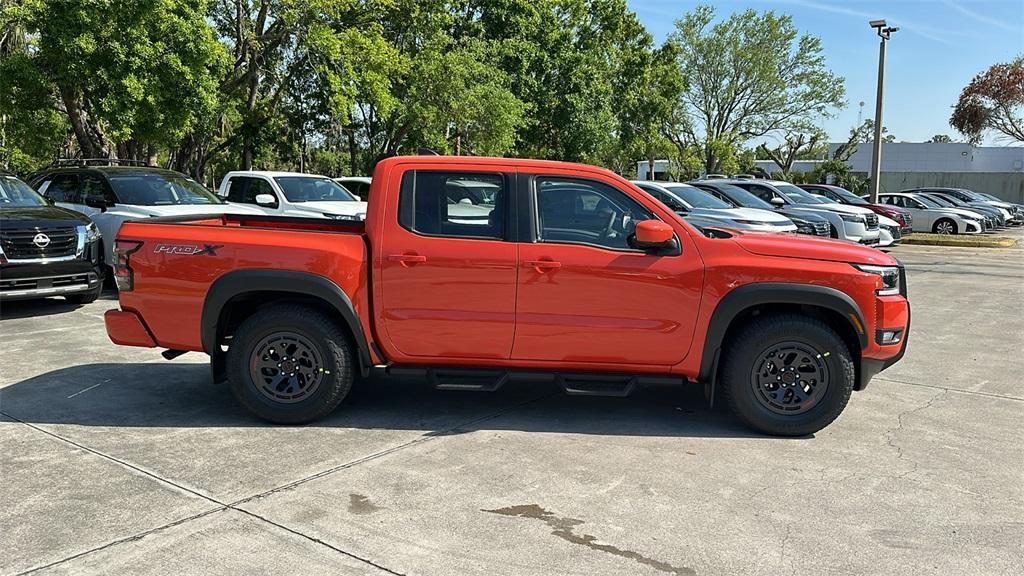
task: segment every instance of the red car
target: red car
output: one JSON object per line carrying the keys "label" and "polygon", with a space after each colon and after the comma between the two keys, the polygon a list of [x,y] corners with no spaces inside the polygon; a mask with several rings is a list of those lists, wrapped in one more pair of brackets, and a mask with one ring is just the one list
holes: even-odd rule
{"label": "red car", "polygon": [[[263,216],[228,215],[125,222],[118,235],[115,273],[120,289],[120,309],[106,313],[107,333],[116,344],[166,348],[168,359],[188,350],[209,353],[215,380],[227,380],[238,400],[258,417],[278,423],[308,422],[328,415],[346,395],[355,377],[378,373],[421,374],[438,388],[491,390],[522,377],[551,379],[570,393],[624,395],[646,381],[704,384],[712,400],[722,398],[749,426],[774,435],[805,435],[821,429],[841,414],[851,394],[904,354],[910,317],[903,269],[895,259],[874,249],[828,239],[694,227],[640,189],[608,170],[582,165],[524,159],[410,156],[385,159],[375,169],[365,223]],[[481,192],[470,199],[463,192],[468,188]]]}
{"label": "red car", "polygon": [[872,203],[841,187],[823,184],[800,184],[799,187],[813,194],[824,196],[838,203],[868,208],[876,213],[896,221],[900,226],[901,237],[912,234],[912,216],[909,210],[893,205],[877,203]]}

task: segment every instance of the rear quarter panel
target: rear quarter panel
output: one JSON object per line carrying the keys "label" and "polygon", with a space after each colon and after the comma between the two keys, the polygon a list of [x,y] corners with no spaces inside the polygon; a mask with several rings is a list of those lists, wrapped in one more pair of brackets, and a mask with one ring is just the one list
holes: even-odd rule
{"label": "rear quarter panel", "polygon": [[[369,306],[366,240],[358,233],[308,230],[291,230],[226,226],[217,220],[179,224],[128,222],[122,226],[118,239],[143,241],[143,246],[130,257],[135,285],[134,291],[120,293],[121,308],[140,313],[160,347],[200,351],[202,310],[209,288],[222,275],[231,271],[249,269],[274,269],[314,273],[330,279],[350,297],[362,322],[367,322]],[[197,246],[205,251],[199,254],[176,254],[157,249],[160,245],[181,246]],[[369,334],[369,325],[363,325],[364,332]]]}

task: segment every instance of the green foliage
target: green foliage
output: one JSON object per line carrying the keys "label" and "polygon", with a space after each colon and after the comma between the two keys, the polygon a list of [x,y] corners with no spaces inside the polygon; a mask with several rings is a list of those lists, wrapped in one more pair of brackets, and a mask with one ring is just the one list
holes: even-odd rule
{"label": "green foliage", "polygon": [[775,132],[805,128],[843,104],[845,95],[844,80],[830,72],[825,64],[820,38],[808,35],[799,35],[790,17],[769,11],[761,13],[751,10],[733,14],[715,23],[715,9],[709,6],[701,6],[679,19],[670,40],[679,46],[679,65],[689,80],[679,102],[680,112],[676,114],[678,124],[672,128],[677,141],[688,143],[702,142],[706,150],[706,171],[725,171],[715,150],[723,144],[736,144]]}

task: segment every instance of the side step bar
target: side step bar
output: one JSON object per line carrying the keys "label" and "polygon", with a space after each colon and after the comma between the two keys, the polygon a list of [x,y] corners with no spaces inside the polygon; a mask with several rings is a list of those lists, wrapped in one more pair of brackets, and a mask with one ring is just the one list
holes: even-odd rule
{"label": "side step bar", "polygon": [[516,371],[439,367],[434,368],[390,366],[382,370],[386,375],[398,377],[421,378],[425,379],[436,389],[490,392],[496,391],[511,381],[554,382],[569,395],[625,397],[630,395],[640,386],[646,384],[686,384],[686,379],[682,377],[663,376],[642,374],[574,373],[530,371]]}

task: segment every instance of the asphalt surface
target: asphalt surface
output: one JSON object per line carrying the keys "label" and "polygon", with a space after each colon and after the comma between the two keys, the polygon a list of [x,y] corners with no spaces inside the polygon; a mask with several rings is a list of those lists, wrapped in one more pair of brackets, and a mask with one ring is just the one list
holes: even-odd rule
{"label": "asphalt surface", "polygon": [[697,388],[649,387],[626,399],[566,397],[547,385],[519,385],[491,394],[437,391],[418,381],[364,382],[329,420],[305,427],[273,427],[257,423],[240,409],[223,386],[211,385],[204,357],[193,353],[168,363],[154,350],[115,347],[105,336],[101,314],[117,302],[110,298],[77,308],[59,300],[4,304],[0,310],[0,387],[0,573],[265,574],[407,574],[412,575],[593,574],[1019,574],[1024,566],[1024,250],[901,247],[893,251],[907,265],[914,323],[907,357],[855,396],[839,420],[812,438],[778,439],[750,433],[725,412],[708,410]]}

